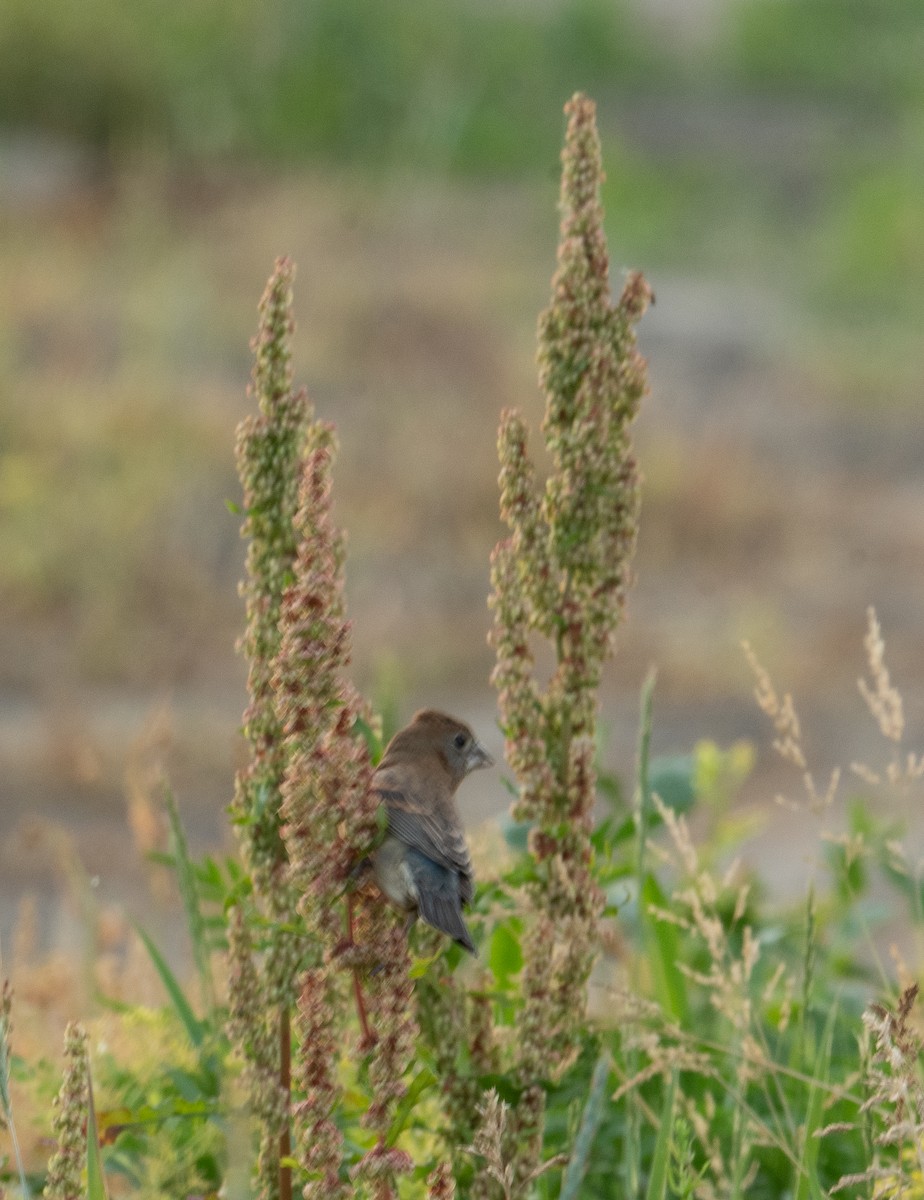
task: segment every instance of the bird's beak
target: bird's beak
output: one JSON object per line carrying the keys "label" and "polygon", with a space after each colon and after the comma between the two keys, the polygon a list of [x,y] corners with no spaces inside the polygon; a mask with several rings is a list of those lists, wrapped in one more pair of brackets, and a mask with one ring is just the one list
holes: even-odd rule
{"label": "bird's beak", "polygon": [[477,740],[474,740],[468,752],[466,759],[466,772],[482,768],[490,767],[494,765],[494,761],[492,757],[481,745]]}

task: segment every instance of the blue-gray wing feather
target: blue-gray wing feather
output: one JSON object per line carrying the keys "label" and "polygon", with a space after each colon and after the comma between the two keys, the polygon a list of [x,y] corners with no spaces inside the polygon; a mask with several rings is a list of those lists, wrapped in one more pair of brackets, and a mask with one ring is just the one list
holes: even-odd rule
{"label": "blue-gray wing feather", "polygon": [[461,913],[461,877],[456,871],[433,862],[428,856],[413,848],[408,848],[406,859],[415,887],[419,914],[425,922],[447,934],[474,954],[475,948]]}
{"label": "blue-gray wing feather", "polygon": [[473,881],[471,860],[461,827],[444,819],[439,812],[433,813],[407,792],[388,789],[376,789],[386,805],[390,834],[411,848],[419,851],[437,865],[447,868],[458,875],[460,900],[463,905],[469,905],[473,897]]}

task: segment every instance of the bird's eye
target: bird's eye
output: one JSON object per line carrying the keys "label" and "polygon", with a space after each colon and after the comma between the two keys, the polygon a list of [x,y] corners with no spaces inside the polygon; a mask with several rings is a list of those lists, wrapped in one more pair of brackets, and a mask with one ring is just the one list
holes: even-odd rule
{"label": "bird's eye", "polygon": [[454,740],[454,745],[461,750],[466,746],[468,739],[465,733],[460,732],[455,735]]}

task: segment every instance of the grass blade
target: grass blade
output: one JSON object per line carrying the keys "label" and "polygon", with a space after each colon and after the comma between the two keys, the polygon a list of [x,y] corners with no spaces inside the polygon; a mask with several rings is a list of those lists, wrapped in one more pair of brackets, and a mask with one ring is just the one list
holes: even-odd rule
{"label": "grass blade", "polygon": [[637,891],[640,895],[645,873],[645,858],[651,803],[649,775],[650,757],[650,744],[653,715],[653,694],[656,681],[656,672],[653,668],[646,677],[642,687],[640,709],[640,722],[637,752],[637,781],[636,809],[637,831],[636,860],[635,868]]}
{"label": "grass blade", "polygon": [[559,1200],[575,1200],[579,1196],[581,1184],[586,1172],[593,1143],[602,1120],[606,1103],[611,1063],[609,1052],[604,1048],[595,1064],[587,1099],[571,1156],[565,1170]]}
{"label": "grass blade", "polygon": [[672,1139],[677,1088],[677,1073],[673,1072],[663,1103],[659,1130],[654,1152],[646,1195],[646,1200],[665,1200],[667,1194],[670,1157],[670,1148]]}
{"label": "grass blade", "polygon": [[398,1137],[404,1128],[420,1096],[437,1082],[437,1077],[426,1067],[419,1071],[403,1096],[396,1109],[394,1118],[385,1139],[385,1146],[392,1147],[396,1142]]}
{"label": "grass blade", "polygon": [[139,925],[133,923],[136,932],[142,941],[165,988],[176,1012],[188,1034],[191,1043],[197,1050],[202,1048],[206,1027],[195,1015],[174,974],[150,937]]}
{"label": "grass blade", "polygon": [[87,1068],[87,1088],[88,1108],[87,1131],[87,1200],[108,1200],[99,1145],[99,1139],[93,1092],[92,1076],[88,1061]]}
{"label": "grass blade", "polygon": [[214,1006],[214,990],[205,923],[201,909],[195,870],[189,852],[188,844],[176,801],[171,789],[164,785],[164,799],[170,828],[177,880],[184,908],[203,1000],[209,1012]]}
{"label": "grass blade", "polygon": [[839,1006],[834,1003],[828,1016],[816,1058],[806,1108],[800,1158],[797,1166],[793,1200],[821,1200],[822,1192],[817,1179],[817,1164],[821,1140],[815,1134],[822,1124],[824,1102],[828,1094],[827,1083],[829,1077],[834,1031]]}
{"label": "grass blade", "polygon": [[671,904],[654,875],[648,873],[642,883],[639,908],[644,941],[654,985],[655,997],[668,1014],[682,1026],[687,1027],[689,1020],[689,1004],[686,978],[678,965],[683,959],[680,934],[674,925],[653,915],[656,910],[670,911]]}

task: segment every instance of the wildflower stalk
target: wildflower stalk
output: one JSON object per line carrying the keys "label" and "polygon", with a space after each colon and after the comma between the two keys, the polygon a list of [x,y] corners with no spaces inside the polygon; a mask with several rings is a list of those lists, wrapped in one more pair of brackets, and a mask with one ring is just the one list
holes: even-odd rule
{"label": "wildflower stalk", "polygon": [[229,916],[230,1009],[227,1032],[244,1061],[244,1080],[251,1114],[258,1123],[261,1132],[255,1173],[262,1195],[274,1195],[280,1186],[280,1130],[288,1131],[288,1092],[283,1088],[279,1033],[276,1023],[268,1017],[264,1003],[265,987],[258,968],[248,924],[240,908],[236,906]]}
{"label": "wildflower stalk", "polygon": [[344,674],[350,659],[350,633],[343,596],[343,539],[331,520],[331,466],[336,444],[332,427],[318,422],[311,424],[294,528],[299,539],[291,586],[285,590],[280,616],[281,642],[272,682],[287,761],[282,784],[283,835],[290,863],[289,881],[299,896],[298,907],[313,945],[311,966],[302,976],[299,1009],[300,1052],[296,1069],[304,1099],[295,1110],[295,1135],[300,1159],[310,1172],[304,1196],[344,1196],[342,1135],[331,1117],[340,1095],[336,1069],[346,1030],[348,988],[343,987],[341,971],[353,971],[363,1034],[359,1050],[368,1056],[372,1099],[363,1121],[379,1138],[352,1171],[381,1200],[395,1194],[397,1177],[413,1166],[408,1155],[385,1142],[397,1102],[401,1097],[416,1035],[406,936],[390,910],[355,889],[356,870],[378,837],[377,801],[370,788],[372,768],[365,740],[358,733],[359,724],[371,721],[365,705]]}
{"label": "wildflower stalk", "polygon": [[368,761],[352,730],[360,710],[358,697],[348,691],[341,675],[349,656],[349,628],[345,620],[342,591],[343,544],[330,521],[330,467],[334,437],[331,429],[316,422],[309,431],[310,449],[301,475],[300,502],[293,525],[299,542],[292,580],[284,595],[281,613],[281,640],[273,680],[277,717],[285,742],[287,763],[282,784],[285,841],[290,861],[290,881],[299,896],[299,908],[313,943],[312,964],[301,978],[298,1025],[301,1050],[297,1070],[305,1097],[294,1112],[296,1149],[311,1178],[304,1195],[339,1195],[343,1139],[330,1117],[341,1092],[336,1079],[336,1049],[343,1036],[345,1007],[330,964],[344,938],[341,900],[352,869],[374,834],[374,808],[370,813]]}
{"label": "wildflower stalk", "polygon": [[23,1197],[30,1195],[13,1114],[10,1090],[10,1060],[11,1056],[10,1041],[12,1029],[11,1015],[12,1007],[12,989],[8,980],[4,979],[0,993],[0,1128],[4,1128],[8,1131],[19,1176]]}
{"label": "wildflower stalk", "polygon": [[332,427],[316,421],[309,429],[307,454],[301,474],[300,503],[293,523],[299,543],[290,586],[285,590],[280,617],[281,639],[272,681],[286,764],[281,783],[284,841],[290,866],[288,881],[298,895],[298,907],[317,943],[331,953],[343,936],[341,899],[354,867],[375,839],[377,803],[370,793],[371,767],[364,742],[353,733],[358,720],[367,716],[364,704],[344,676],[350,657],[350,630],[343,599],[343,539],[331,522],[331,466],[336,444]]}
{"label": "wildflower stalk", "polygon": [[495,1073],[498,1068],[490,985],[483,991],[468,990],[458,976],[450,971],[443,960],[437,957],[442,934],[421,927],[417,933],[416,948],[423,957],[435,957],[435,961],[416,985],[417,1012],[421,1035],[434,1062],[440,1089],[444,1122],[442,1136],[456,1176],[460,1176],[470,1161],[469,1147],[476,1132],[476,1120],[481,1091],[477,1077]]}
{"label": "wildflower stalk", "polygon": [[[260,1113],[260,1146],[256,1182],[260,1200],[275,1200],[289,1192],[289,1179],[279,1160],[288,1153],[288,1097],[269,1098],[271,1077],[277,1079],[276,1091],[284,1090],[288,1064],[282,1061],[289,1039],[289,1010],[293,983],[305,947],[289,931],[296,914],[296,894],[289,875],[287,850],[281,835],[280,797],[287,752],[275,706],[272,677],[280,642],[279,618],[284,588],[291,582],[297,542],[293,521],[297,507],[299,470],[312,411],[305,391],[293,391],[291,357],[293,265],[279,258],[261,301],[259,331],[253,343],[255,358],[251,390],[259,409],[238,427],[237,458],[245,512],[242,535],[249,538],[247,576],[240,589],[246,601],[247,626],[240,645],[248,661],[249,704],[244,716],[244,733],[250,747],[250,760],[237,776],[232,813],[253,882],[256,902],[268,931],[268,943],[257,978],[260,997],[254,1017],[275,1032],[272,1039],[252,1029],[241,1049],[250,1066],[248,1076],[256,1090],[249,1096],[253,1110]],[[259,1047],[260,1059],[247,1058]]]}
{"label": "wildflower stalk", "polygon": [[[553,467],[541,492],[527,448],[527,427],[517,411],[504,412],[499,436],[501,514],[511,533],[492,554],[493,643],[497,658],[494,674],[508,761],[520,785],[514,818],[533,822],[529,843],[537,880],[525,891],[529,917],[524,941],[523,1014],[519,1026],[518,1069],[523,1092],[509,1125],[519,1193],[534,1174],[541,1155],[545,1094],[539,1081],[564,1069],[573,1058],[586,1005],[586,984],[597,952],[596,931],[604,900],[593,876],[591,837],[596,785],[594,758],[598,686],[626,600],[638,524],[639,478],[628,431],[647,386],[645,362],[637,350],[633,328],[652,296],[641,274],[630,274],[618,303],[612,300],[599,190],[603,178],[593,102],[578,94],[565,106],[569,119],[562,159],[561,234],[551,303],[540,318],[538,362],[546,406],[542,429]],[[555,658],[555,671],[544,689],[535,678],[532,642],[537,637],[549,642]]]}
{"label": "wildflower stalk", "polygon": [[43,1195],[50,1200],[77,1200],[84,1195],[81,1178],[83,1167],[87,1157],[87,1128],[89,1108],[89,1076],[87,1054],[87,1035],[80,1023],[70,1022],[65,1030],[64,1069],[61,1087],[55,1101],[55,1111],[52,1124],[57,1140],[57,1148],[50,1161]]}
{"label": "wildflower stalk", "polygon": [[297,547],[294,519],[298,504],[298,482],[312,410],[305,391],[293,391],[290,340],[293,331],[292,288],[294,269],[287,259],[278,260],[260,304],[260,328],[252,344],[256,356],[250,393],[257,400],[259,411],[246,417],[238,427],[236,452],[245,513],[241,534],[249,539],[246,579],[240,588],[246,602],[246,631],[239,644],[248,661],[249,705],[244,715],[244,732],[251,749],[250,762],[238,773],[233,811],[258,896],[278,908],[280,891],[289,899],[286,850],[280,833],[279,799],[286,754],[272,687],[272,675],[280,643],[279,620],[284,589],[290,584]]}
{"label": "wildflower stalk", "polygon": [[371,765],[362,730],[372,717],[344,674],[350,658],[350,631],[343,598],[343,539],[330,518],[331,466],[336,447],[333,427],[315,420],[305,392],[293,392],[290,347],[293,267],[279,259],[262,301],[252,389],[260,408],[239,427],[238,462],[246,512],[243,533],[250,538],[246,578],[247,628],[241,644],[248,659],[250,702],[244,719],[251,760],[238,776],[234,808],[264,934],[259,963],[244,914],[234,913],[231,925],[232,1004],[229,1030],[243,1056],[252,1109],[261,1127],[255,1184],[260,1200],[284,1200],[291,1192],[291,1174],[281,1161],[289,1156],[290,1003],[298,996],[293,1080],[301,1097],[291,1117],[296,1151],[306,1174],[304,1196],[345,1196],[351,1193],[336,1110],[340,1099],[339,1061],[347,1029],[348,993],[343,971],[352,971],[372,1095],[364,1121],[378,1139],[352,1169],[358,1183],[380,1200],[395,1194],[397,1176],[411,1169],[411,1159],[387,1140],[415,1040],[406,939],[392,913],[358,889],[359,867],[378,834],[377,803],[370,791]]}

